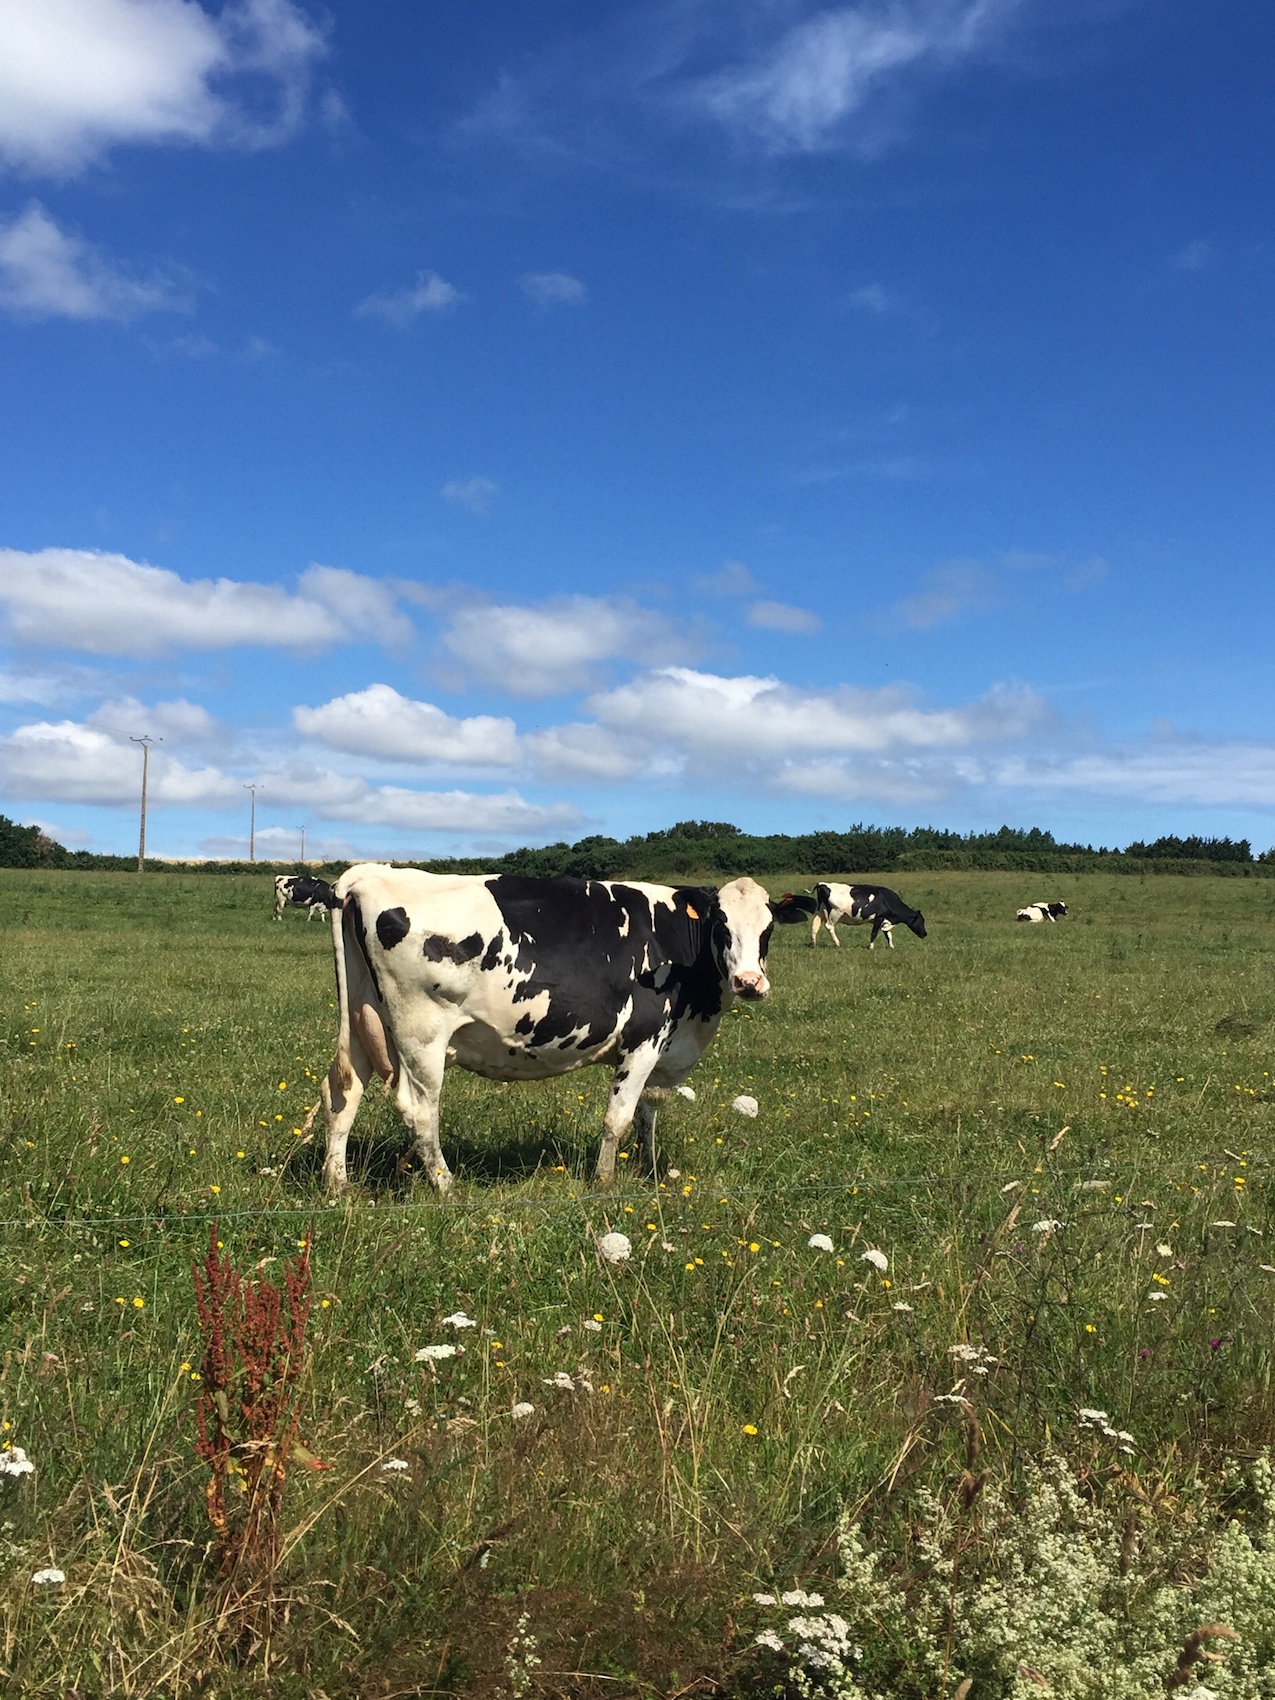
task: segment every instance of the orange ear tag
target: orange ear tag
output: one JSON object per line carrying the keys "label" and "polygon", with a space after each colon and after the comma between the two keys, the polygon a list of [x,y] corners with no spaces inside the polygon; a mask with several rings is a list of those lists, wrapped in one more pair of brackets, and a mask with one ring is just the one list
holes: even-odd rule
{"label": "orange ear tag", "polygon": [[688,902],[686,906],[686,913],[689,918],[698,920],[700,917],[698,912],[693,905]]}

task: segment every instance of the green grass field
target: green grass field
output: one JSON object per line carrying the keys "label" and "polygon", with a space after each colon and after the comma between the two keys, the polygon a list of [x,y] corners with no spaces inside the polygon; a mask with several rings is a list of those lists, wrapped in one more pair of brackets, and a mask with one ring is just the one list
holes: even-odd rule
{"label": "green grass field", "polygon": [[[870,953],[861,929],[811,951],[805,928],[776,929],[769,1002],[731,1013],[691,1081],[699,1097],[660,1110],[661,1184],[632,1173],[606,1198],[589,1181],[609,1078],[600,1069],[538,1086],[501,1087],[454,1072],[443,1094],[443,1140],[459,1186],[443,1207],[399,1161],[405,1141],[380,1087],[370,1091],[350,1146],[356,1190],[336,1205],[320,1193],[321,1127],[302,1132],[333,1049],[330,934],[295,911],[271,924],[269,878],[0,873],[4,1152],[0,1294],[8,1316],[1,1388],[5,1442],[26,1448],[36,1474],[0,1478],[3,1668],[13,1694],[680,1694],[774,1688],[743,1652],[763,1622],[754,1591],[837,1586],[837,1521],[852,1522],[904,1589],[931,1563],[918,1543],[917,1504],[951,1504],[967,1460],[1013,1505],[1043,1455],[1064,1456],[1087,1499],[1135,1494],[1155,1586],[1193,1587],[1181,1541],[1239,1506],[1236,1472],[1271,1442],[1275,1233],[1270,1204],[1275,883],[923,873],[898,883],[931,932]],[[278,1612],[268,1644],[246,1663],[216,1624],[202,1469],[191,1444],[201,1348],[190,1278],[213,1219],[238,1266],[274,1271],[309,1240],[315,1291],[302,1437],[330,1469],[289,1476]],[[878,1611],[856,1694],[941,1695],[962,1672],[949,1622],[941,1677]],[[1000,1361],[963,1385],[982,1426],[972,1459],[966,1405],[933,1401],[959,1384],[962,1342]],[[1041,1693],[987,1656],[970,1697]],[[1016,926],[1019,903],[1061,895],[1072,910],[1059,926]],[[1136,1442],[1123,1456],[1078,1416],[1096,1406]],[[611,1228],[631,1236],[631,1262],[601,1265],[594,1240]],[[451,1340],[466,1348],[454,1359],[417,1362],[419,1348]],[[728,1108],[738,1092],[760,1100],[756,1121]],[[457,1335],[441,1319],[460,1309],[480,1325]],[[30,1585],[43,1566],[66,1573],[60,1587]],[[559,1371],[593,1392],[545,1385]]]}

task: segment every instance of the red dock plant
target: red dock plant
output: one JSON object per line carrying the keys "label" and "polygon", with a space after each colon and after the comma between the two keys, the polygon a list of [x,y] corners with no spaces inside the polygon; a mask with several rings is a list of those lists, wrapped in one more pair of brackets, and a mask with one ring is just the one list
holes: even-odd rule
{"label": "red dock plant", "polygon": [[204,1350],[197,1410],[197,1454],[210,1468],[205,1497],[221,1574],[241,1603],[255,1586],[269,1582],[278,1563],[281,1545],[280,1513],[289,1464],[325,1468],[299,1441],[299,1388],[305,1361],[305,1336],[312,1303],[308,1238],[301,1256],[285,1263],[280,1284],[242,1274],[222,1252],[215,1221],[204,1261],[191,1267]]}

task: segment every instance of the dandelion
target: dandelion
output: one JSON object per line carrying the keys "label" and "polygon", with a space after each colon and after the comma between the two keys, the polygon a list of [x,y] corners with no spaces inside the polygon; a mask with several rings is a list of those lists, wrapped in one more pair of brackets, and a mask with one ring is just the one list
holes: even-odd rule
{"label": "dandelion", "polygon": [[807,1243],[809,1248],[828,1253],[834,1252],[835,1248],[832,1240],[827,1234],[815,1233],[810,1236]]}
{"label": "dandelion", "polygon": [[735,1112],[749,1118],[756,1118],[759,1112],[759,1104],[755,1098],[747,1094],[741,1094],[733,1099],[730,1106]]}
{"label": "dandelion", "polygon": [[443,1325],[452,1327],[459,1330],[478,1326],[475,1320],[468,1317],[464,1311],[458,1311],[443,1319]]}
{"label": "dandelion", "polygon": [[887,1255],[876,1249],[869,1249],[861,1254],[860,1260],[868,1263],[879,1272],[884,1274],[889,1266]]}
{"label": "dandelion", "polygon": [[757,1426],[751,1423],[746,1423],[742,1425],[741,1433],[750,1436],[755,1436],[759,1433]]}
{"label": "dandelion", "polygon": [[129,1248],[131,1242],[127,1239],[122,1239],[118,1241],[118,1245],[122,1248]]}
{"label": "dandelion", "polygon": [[512,1406],[510,1415],[514,1421],[521,1421],[533,1414],[536,1406],[526,1401],[519,1401]]}
{"label": "dandelion", "polygon": [[184,1096],[175,1096],[173,1100],[174,1104],[179,1105],[183,1104],[185,1100]]}
{"label": "dandelion", "polygon": [[618,1232],[607,1232],[596,1241],[598,1254],[606,1263],[617,1264],[629,1259],[632,1251],[631,1242],[627,1236]]}
{"label": "dandelion", "polygon": [[454,1344],[448,1343],[428,1345],[416,1351],[414,1356],[416,1362],[445,1360],[457,1356],[463,1349]]}
{"label": "dandelion", "polygon": [[17,1476],[34,1473],[35,1467],[22,1447],[13,1445],[0,1449],[0,1473]]}
{"label": "dandelion", "polygon": [[407,1460],[395,1457],[382,1461],[380,1467],[383,1472],[402,1472],[408,1470],[410,1466]]}
{"label": "dandelion", "polygon": [[139,1296],[135,1296],[132,1301],[132,1304],[135,1309],[141,1309],[145,1307],[145,1301],[143,1297]]}
{"label": "dandelion", "polygon": [[131,1159],[128,1154],[121,1154],[119,1161],[122,1166],[126,1166],[130,1163]]}
{"label": "dandelion", "polygon": [[66,1578],[63,1571],[55,1567],[48,1567],[37,1571],[31,1577],[32,1584],[36,1586],[59,1585],[65,1582]]}
{"label": "dandelion", "polygon": [[688,1085],[681,1085],[676,1090],[678,1095],[690,1102],[696,1102],[696,1091]]}

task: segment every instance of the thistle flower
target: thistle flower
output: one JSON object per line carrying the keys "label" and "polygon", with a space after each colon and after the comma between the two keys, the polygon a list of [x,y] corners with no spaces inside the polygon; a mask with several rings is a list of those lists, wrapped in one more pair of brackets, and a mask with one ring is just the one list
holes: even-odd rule
{"label": "thistle flower", "polygon": [[750,1118],[757,1118],[759,1111],[759,1104],[755,1097],[747,1094],[741,1094],[733,1099],[730,1106],[735,1112]]}
{"label": "thistle flower", "polygon": [[888,1256],[878,1249],[869,1249],[861,1254],[860,1260],[868,1263],[879,1272],[884,1274],[889,1266]]}
{"label": "thistle flower", "polygon": [[835,1248],[834,1243],[828,1235],[821,1233],[816,1233],[811,1235],[807,1242],[808,1248],[828,1253],[834,1252]]}

